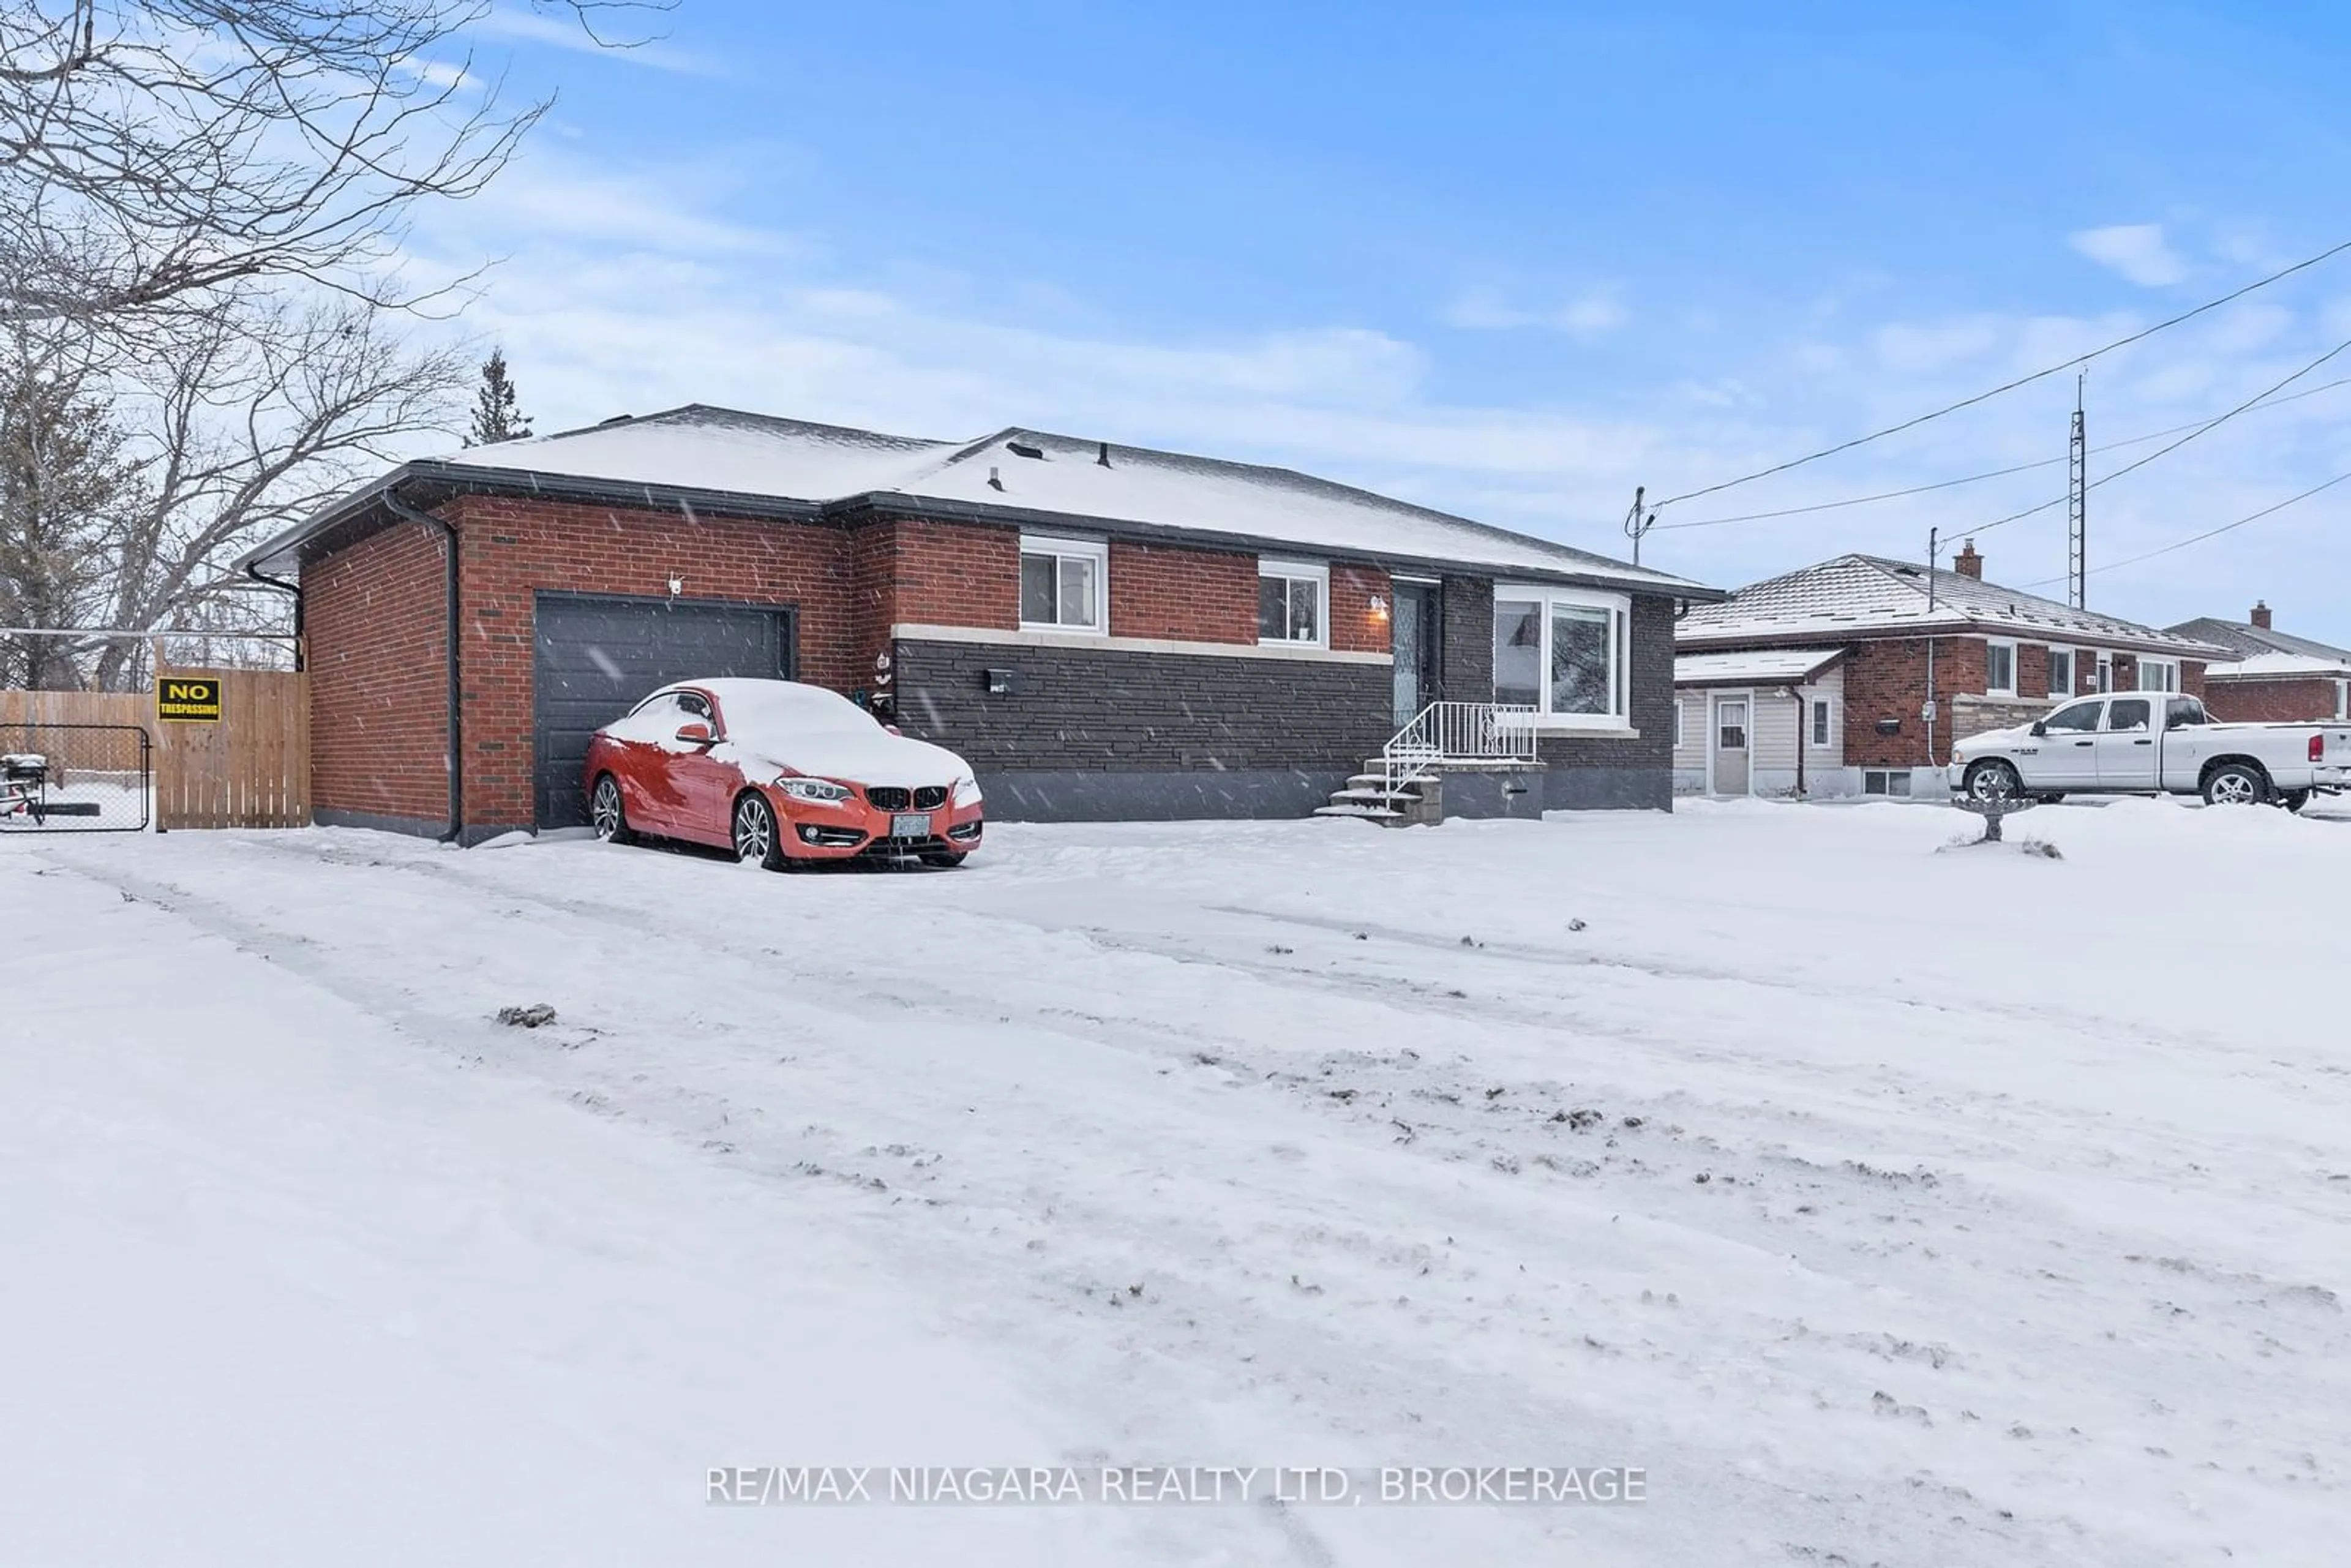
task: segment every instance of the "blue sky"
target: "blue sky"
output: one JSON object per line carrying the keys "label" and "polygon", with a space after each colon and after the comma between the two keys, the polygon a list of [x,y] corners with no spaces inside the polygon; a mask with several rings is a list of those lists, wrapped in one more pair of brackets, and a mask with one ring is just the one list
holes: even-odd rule
{"label": "blue sky", "polygon": [[[684,0],[643,48],[602,54],[526,6],[494,16],[478,62],[559,103],[488,196],[421,215],[412,249],[421,277],[501,258],[462,326],[504,345],[541,430],[696,400],[927,435],[972,435],[1007,423],[1287,464],[1618,555],[1630,491],[1686,492],[1909,415],[2098,344],[2346,238],[2351,20],[2326,5],[789,5]],[[1930,525],[1955,532],[2062,493],[2070,376],[1795,474],[1667,510],[1661,524],[1813,504],[2051,457],[2056,466],[1900,502],[1650,535],[1644,559],[1729,586],[1854,548],[1917,557]],[[2351,256],[2098,364],[2088,390],[2094,445],[2216,414],[2351,338]],[[2351,385],[2246,415],[2092,496],[2093,564],[2152,550],[2351,470]],[[2093,578],[2093,604],[2158,622],[2273,603],[2283,626],[2351,643],[2351,482],[2216,540]],[[2064,570],[2062,509],[1986,535],[1992,577],[2022,587]],[[2349,351],[2294,390],[2351,375]],[[2093,477],[2150,447],[2094,456]]]}

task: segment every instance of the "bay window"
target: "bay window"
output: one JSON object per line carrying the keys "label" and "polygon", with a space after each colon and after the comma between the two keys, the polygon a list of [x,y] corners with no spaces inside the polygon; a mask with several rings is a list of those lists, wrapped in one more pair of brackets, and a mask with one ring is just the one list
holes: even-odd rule
{"label": "bay window", "polygon": [[1618,728],[1627,724],[1629,600],[1624,596],[1561,588],[1499,585],[1496,591],[1494,630],[1494,700],[1499,704],[1534,708],[1547,727]]}

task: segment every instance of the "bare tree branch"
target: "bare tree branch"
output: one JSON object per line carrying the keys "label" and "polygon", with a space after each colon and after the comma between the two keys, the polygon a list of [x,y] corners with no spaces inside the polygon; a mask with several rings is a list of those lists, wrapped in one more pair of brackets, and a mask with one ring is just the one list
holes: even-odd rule
{"label": "bare tree branch", "polygon": [[[408,211],[422,198],[462,199],[481,193],[549,105],[546,99],[508,108],[502,81],[482,78],[463,41],[489,14],[487,0],[0,0],[0,324],[162,315],[210,305],[204,295],[298,278],[376,307],[413,305],[392,267]],[[534,9],[564,11],[601,43],[612,17],[667,11],[675,0],[534,0]]]}

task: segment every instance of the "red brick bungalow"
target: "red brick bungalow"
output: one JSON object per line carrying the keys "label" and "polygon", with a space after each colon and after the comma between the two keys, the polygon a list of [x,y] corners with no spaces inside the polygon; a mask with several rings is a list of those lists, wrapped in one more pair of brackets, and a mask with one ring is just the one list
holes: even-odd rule
{"label": "red brick bungalow", "polygon": [[2231,658],[2207,666],[2204,697],[2209,711],[2221,719],[2253,722],[2300,722],[2351,719],[2351,651],[2273,630],[2272,609],[2258,601],[2245,622],[2204,617],[2170,628],[2176,632],[2228,648]]}
{"label": "red brick bungalow", "polygon": [[405,465],[254,552],[247,570],[298,585],[312,695],[313,799],[319,821],[480,839],[583,821],[579,768],[589,735],[660,683],[697,675],[782,675],[828,685],[974,760],[995,816],[1011,819],[1302,815],[1322,803],[1426,702],[1527,703],[1540,709],[1540,767],[1523,789],[1447,792],[1453,814],[1580,807],[1669,808],[1672,629],[1677,609],[1719,595],[1687,580],[1291,472],[1017,430],[965,444],[918,440],[696,406]]}
{"label": "red brick bungalow", "polygon": [[2205,662],[2226,654],[2215,644],[1984,581],[1983,559],[1970,541],[1947,570],[1869,555],[1849,555],[1738,590],[1728,601],[1698,606],[1677,625],[1676,787],[1686,793],[1846,795],[1934,794],[1954,739],[2033,718],[2057,700],[2081,694],[2138,689],[2205,693]]}

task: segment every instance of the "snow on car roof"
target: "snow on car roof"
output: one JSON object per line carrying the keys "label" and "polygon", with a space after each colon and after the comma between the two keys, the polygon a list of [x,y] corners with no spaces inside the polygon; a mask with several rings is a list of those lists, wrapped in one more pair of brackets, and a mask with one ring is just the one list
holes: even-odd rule
{"label": "snow on car roof", "polygon": [[833,691],[797,682],[742,677],[721,677],[674,682],[672,685],[702,689],[716,698],[730,726],[762,719],[782,720],[799,727],[879,728],[879,723],[870,712]]}
{"label": "snow on car roof", "polygon": [[1290,470],[1095,441],[1015,427],[967,443],[905,437],[697,405],[566,433],[467,449],[434,460],[444,467],[709,490],[819,504],[877,493],[1066,515],[1074,521],[1124,522],[1268,540],[1318,552],[1348,551],[1579,577],[1634,586],[1709,592],[1687,580]]}
{"label": "snow on car roof", "polygon": [[1855,553],[1750,585],[1721,602],[1695,605],[1675,629],[1677,646],[1700,647],[1749,641],[1964,628],[1988,633],[2074,639],[2197,657],[2220,653],[2214,645],[2097,612],[2076,608],[1946,569],[1929,570],[1909,562]]}

